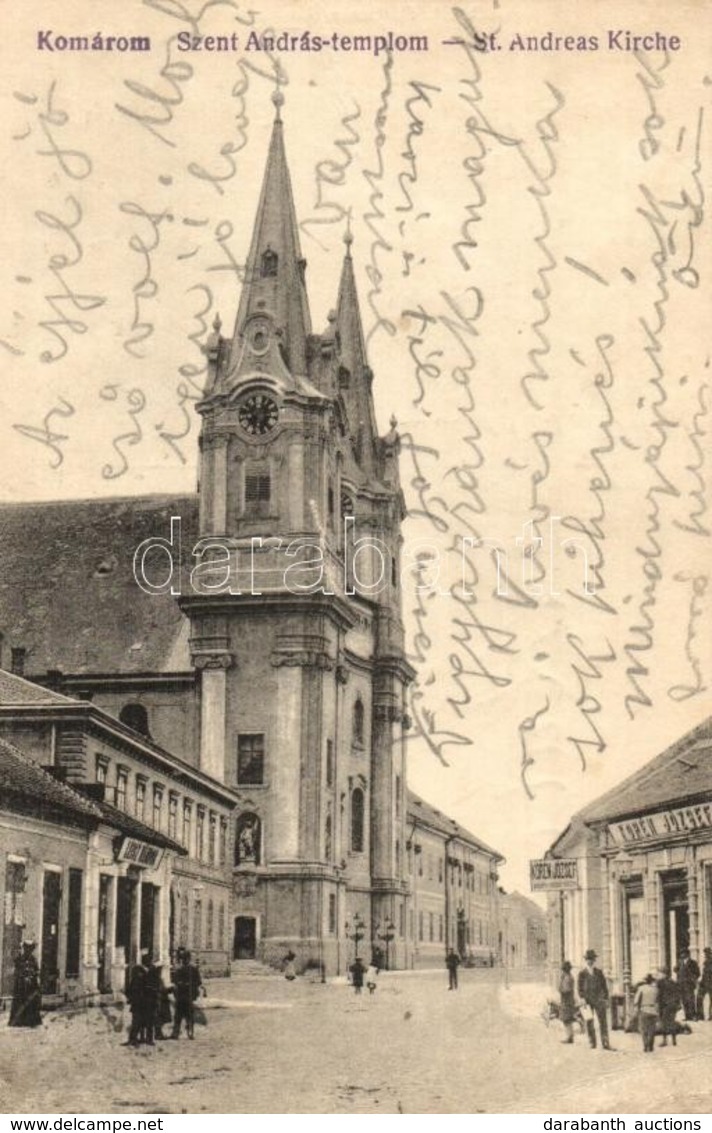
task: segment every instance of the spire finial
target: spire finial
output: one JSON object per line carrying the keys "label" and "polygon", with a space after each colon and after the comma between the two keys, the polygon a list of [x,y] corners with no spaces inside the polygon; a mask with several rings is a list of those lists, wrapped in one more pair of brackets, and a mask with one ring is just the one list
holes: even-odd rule
{"label": "spire finial", "polygon": [[272,101],[276,109],[275,117],[275,121],[281,121],[281,108],[284,104],[285,98],[279,86],[272,94]]}
{"label": "spire finial", "polygon": [[346,255],[350,255],[350,250],[353,243],[353,236],[351,228],[351,209],[349,209],[347,213],[347,218],[346,229],[344,234],[343,241],[347,249]]}
{"label": "spire finial", "polygon": [[219,313],[216,313],[215,317],[212,324],[214,329],[216,333],[220,332],[222,325],[222,321]]}
{"label": "spire finial", "polygon": [[389,424],[390,424],[392,430],[396,430],[398,423],[396,416],[393,413],[390,418]]}

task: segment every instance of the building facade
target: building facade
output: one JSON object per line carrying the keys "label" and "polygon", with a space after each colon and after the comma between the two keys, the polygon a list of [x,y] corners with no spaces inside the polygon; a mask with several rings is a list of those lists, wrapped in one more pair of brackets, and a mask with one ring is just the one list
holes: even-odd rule
{"label": "building facade", "polygon": [[[0,506],[4,561],[0,598],[0,663],[71,702],[32,711],[9,706],[3,720],[8,736],[41,764],[64,766],[69,782],[93,780],[136,816],[150,812],[152,825],[183,846],[163,915],[171,924],[169,941],[187,941],[207,964],[220,968],[225,958],[278,962],[291,949],[301,966],[342,973],[356,944],[384,948],[390,966],[411,966],[415,947],[456,943],[463,953],[494,948],[492,874],[498,856],[463,834],[440,847],[445,897],[423,892],[421,911],[408,857],[409,829],[405,733],[407,687],[414,674],[404,650],[399,560],[405,507],[398,474],[399,441],[395,419],[383,435],[378,432],[348,233],[333,308],[321,333],[313,332],[281,119],[281,95],[275,95],[276,113],[234,330],[226,336],[217,317],[207,341],[208,376],[199,412],[199,488],[195,495]],[[428,939],[415,940],[423,911]],[[443,833],[426,824],[429,838],[441,843]],[[30,545],[34,571],[26,573]]]}
{"label": "building facade", "polygon": [[600,956],[613,993],[621,998],[629,1012],[632,988],[649,972],[674,968],[685,949],[702,965],[704,947],[712,944],[712,720],[708,719],[659,755],[620,786],[584,808],[548,852],[551,857],[579,858],[578,888],[549,896],[549,940],[552,957],[557,963],[564,957],[578,963],[585,949],[593,946]]}

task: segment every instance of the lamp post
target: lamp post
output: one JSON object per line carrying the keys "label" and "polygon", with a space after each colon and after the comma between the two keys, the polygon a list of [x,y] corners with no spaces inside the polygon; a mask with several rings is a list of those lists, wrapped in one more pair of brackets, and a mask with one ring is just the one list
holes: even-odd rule
{"label": "lamp post", "polygon": [[346,937],[354,942],[354,958],[358,957],[358,946],[360,941],[364,939],[366,925],[358,912],[354,915],[352,924],[346,923]]}
{"label": "lamp post", "polygon": [[375,933],[377,938],[385,943],[386,953],[386,970],[390,970],[390,942],[395,938],[395,926],[391,920],[387,918],[381,929],[380,923]]}

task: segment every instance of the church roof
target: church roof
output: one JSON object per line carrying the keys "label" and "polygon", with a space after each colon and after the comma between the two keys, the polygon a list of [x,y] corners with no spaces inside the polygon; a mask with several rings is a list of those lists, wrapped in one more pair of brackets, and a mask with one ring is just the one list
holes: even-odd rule
{"label": "church roof", "polygon": [[409,818],[427,825],[450,838],[456,838],[461,841],[470,843],[478,850],[499,861],[505,861],[503,856],[454,820],[441,812],[409,790],[407,808]]}
{"label": "church roof", "polygon": [[[135,549],[148,537],[169,537],[171,516],[181,515],[182,559],[187,562],[197,537],[197,495],[78,500],[0,505],[0,629],[6,646],[26,649],[25,671],[34,675],[55,669],[68,673],[124,673],[184,671],[190,667],[187,649],[187,624],[173,596],[145,594],[132,575]],[[157,580],[165,578],[166,556],[158,556],[147,561],[155,567]]]}

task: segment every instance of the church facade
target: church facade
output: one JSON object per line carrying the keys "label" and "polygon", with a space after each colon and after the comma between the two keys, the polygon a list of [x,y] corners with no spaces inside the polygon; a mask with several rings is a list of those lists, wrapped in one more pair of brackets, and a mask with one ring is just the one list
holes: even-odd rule
{"label": "church facade", "polygon": [[[220,946],[229,958],[277,962],[292,950],[300,967],[342,973],[358,949],[367,958],[373,942],[385,942],[390,967],[412,966],[415,935],[409,860],[415,837],[409,810],[406,763],[407,688],[414,675],[405,653],[399,563],[405,507],[398,474],[399,441],[395,420],[382,436],[377,427],[348,233],[334,308],[321,334],[313,331],[283,135],[279,96],[275,96],[276,114],[234,331],[225,336],[218,318],[206,345],[209,370],[200,413],[199,491],[194,496],[75,501],[0,507],[5,565],[0,589],[1,665],[73,700],[87,701],[228,792],[222,802],[231,814],[225,867],[231,905]],[[492,879],[502,855],[484,848]],[[131,782],[121,796],[130,808],[136,789]],[[115,794],[115,768],[102,781]],[[174,925],[167,948],[181,943]],[[32,549],[32,578],[27,571],[27,547]]]}

